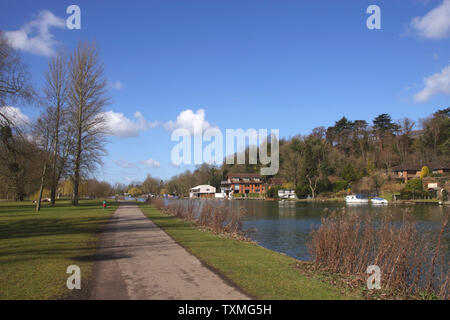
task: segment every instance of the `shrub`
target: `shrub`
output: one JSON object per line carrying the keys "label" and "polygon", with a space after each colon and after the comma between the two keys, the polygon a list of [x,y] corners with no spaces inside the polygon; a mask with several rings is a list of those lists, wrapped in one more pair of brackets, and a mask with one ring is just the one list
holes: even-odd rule
{"label": "shrub", "polygon": [[316,263],[333,272],[363,276],[368,265],[378,265],[382,272],[382,286],[387,289],[400,290],[404,292],[433,294],[445,299],[449,298],[449,267],[445,260],[446,244],[443,240],[444,232],[448,222],[448,214],[443,216],[439,235],[422,234],[416,227],[416,223],[406,209],[403,213],[403,221],[399,224],[392,215],[384,215],[380,221],[374,221],[372,215],[363,215],[349,213],[344,210],[340,212],[334,212],[327,217],[322,218],[321,224],[318,229],[313,230],[309,246]]}
{"label": "shrub", "polygon": [[333,192],[338,192],[347,188],[348,186],[348,182],[344,180],[337,180],[332,184],[332,188]]}
{"label": "shrub", "polygon": [[427,166],[423,166],[421,170],[420,177],[422,180],[425,176],[426,178],[429,174],[429,168]]}
{"label": "shrub", "polygon": [[298,198],[304,198],[311,194],[311,191],[308,185],[304,184],[301,184],[300,186],[299,184],[295,190],[295,192]]}
{"label": "shrub", "polygon": [[193,200],[164,200],[160,198],[151,198],[148,203],[154,206],[170,215],[186,220],[191,221],[200,226],[218,233],[227,233],[235,235],[244,240],[245,238],[242,234],[242,219],[246,212],[245,208],[238,209],[228,203],[225,204],[217,201]]}
{"label": "shrub", "polygon": [[270,198],[274,198],[274,199],[278,198],[278,192],[280,189],[280,187],[278,186],[274,186],[270,188],[267,192],[267,197]]}
{"label": "shrub", "polygon": [[423,186],[422,179],[418,178],[417,178],[409,180],[406,184],[405,189],[407,191],[415,192],[419,191],[419,192],[423,191]]}

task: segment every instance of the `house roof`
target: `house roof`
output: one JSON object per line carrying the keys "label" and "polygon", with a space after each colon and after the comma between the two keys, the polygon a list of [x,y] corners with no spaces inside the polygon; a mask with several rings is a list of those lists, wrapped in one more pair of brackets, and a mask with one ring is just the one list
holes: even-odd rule
{"label": "house roof", "polygon": [[419,171],[421,170],[423,166],[427,166],[430,170],[449,169],[450,169],[450,164],[442,163],[438,162],[435,162],[431,163],[426,163],[422,165],[414,164],[404,165],[400,165],[392,167],[391,170],[395,172],[398,171]]}
{"label": "house roof", "polygon": [[189,190],[200,189],[204,189],[208,188],[209,189],[214,189],[215,191],[215,187],[208,185],[199,185],[197,186],[192,188]]}
{"label": "house roof", "polygon": [[259,178],[263,177],[259,174],[249,173],[231,173],[226,176],[229,178],[234,178],[232,177],[243,178]]}
{"label": "house roof", "polygon": [[282,185],[284,181],[282,178],[270,178],[269,180],[269,184],[272,185]]}

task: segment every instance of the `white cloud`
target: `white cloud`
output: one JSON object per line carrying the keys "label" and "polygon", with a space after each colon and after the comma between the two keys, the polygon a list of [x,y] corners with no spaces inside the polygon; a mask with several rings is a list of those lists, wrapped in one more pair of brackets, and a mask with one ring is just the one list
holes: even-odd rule
{"label": "white cloud", "polygon": [[145,131],[158,125],[158,122],[150,122],[146,120],[143,115],[139,112],[134,112],[134,121],[126,117],[121,113],[110,111],[101,113],[106,121],[107,132],[111,135],[124,138],[129,137],[133,137],[137,136],[141,131]]}
{"label": "white cloud", "polygon": [[181,112],[178,116],[175,122],[171,121],[164,124],[164,127],[169,130],[173,130],[181,128],[188,130],[192,134],[202,134],[206,130],[210,128],[215,128],[209,122],[205,120],[205,109],[199,109],[194,113],[192,109],[188,109]]}
{"label": "white cloud", "polygon": [[0,107],[0,113],[7,117],[9,121],[11,121],[13,125],[17,126],[21,126],[28,125],[31,123],[30,119],[27,115],[23,114],[19,108],[10,106],[2,106],[4,107]]}
{"label": "white cloud", "polygon": [[160,162],[157,161],[150,158],[151,159],[148,159],[144,161],[143,162],[144,165],[148,167],[155,168],[161,167],[160,166]]}
{"label": "white cloud", "polygon": [[436,39],[441,39],[446,37],[450,35],[450,0],[444,0],[439,6],[433,9],[424,16],[422,17],[417,17],[413,18],[411,22],[411,26],[417,31],[419,35],[425,38]]}
{"label": "white cloud", "polygon": [[124,160],[113,160],[114,163],[119,166],[123,168],[134,168],[136,167],[135,164],[132,163],[128,161]]}
{"label": "white cloud", "polygon": [[5,31],[4,33],[13,48],[44,56],[51,56],[55,54],[55,47],[58,43],[48,29],[52,28],[50,27],[65,28],[65,20],[56,16],[51,12],[47,10],[43,10],[36,15],[35,19],[22,26],[19,30],[11,31]]}
{"label": "white cloud", "polygon": [[118,80],[114,82],[113,81],[112,87],[117,90],[121,90],[123,87],[122,83],[120,83],[122,82]]}
{"label": "white cloud", "polygon": [[440,94],[450,94],[450,65],[446,67],[441,71],[425,78],[424,81],[425,87],[419,92],[414,95],[414,100],[417,102],[425,102],[429,100],[433,96]]}

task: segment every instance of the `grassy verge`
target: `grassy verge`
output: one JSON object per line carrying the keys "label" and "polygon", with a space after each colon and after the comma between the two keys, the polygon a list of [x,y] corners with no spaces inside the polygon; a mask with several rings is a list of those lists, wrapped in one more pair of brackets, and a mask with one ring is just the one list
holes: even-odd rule
{"label": "grassy verge", "polygon": [[102,209],[100,201],[81,201],[79,207],[72,207],[68,201],[57,203],[55,207],[44,205],[39,213],[35,211],[34,205],[29,202],[25,203],[0,202],[0,299],[56,299],[70,296],[70,292],[66,286],[67,277],[66,270],[69,265],[78,265],[81,269],[81,282],[82,288],[87,285],[86,281],[89,277],[92,270],[93,258],[97,245],[99,233],[117,206],[113,203],[106,209]]}
{"label": "grassy verge", "polygon": [[167,215],[155,208],[145,204],[139,204],[144,214],[171,236],[176,241],[190,252],[199,258],[202,262],[216,270],[252,296],[262,299],[355,299],[362,298],[359,294],[351,292],[344,288],[339,288],[311,274],[303,274],[299,268],[299,262],[292,258],[264,248],[252,243],[239,241],[222,235],[218,235],[208,231],[200,230],[191,223]]}

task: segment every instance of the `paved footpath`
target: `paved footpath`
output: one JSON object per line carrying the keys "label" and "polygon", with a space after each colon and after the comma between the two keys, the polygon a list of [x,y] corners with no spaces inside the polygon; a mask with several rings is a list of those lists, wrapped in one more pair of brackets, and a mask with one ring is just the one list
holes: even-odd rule
{"label": "paved footpath", "polygon": [[122,203],[113,215],[101,237],[93,272],[93,281],[90,292],[90,299],[226,299],[250,299],[245,294],[227,283],[215,273],[206,267],[195,257],[178,244],[144,215],[136,204]]}

